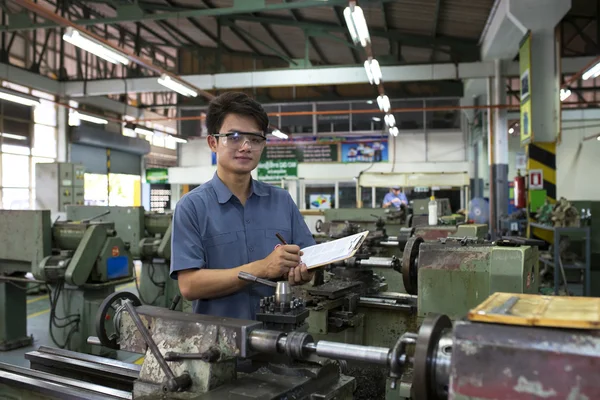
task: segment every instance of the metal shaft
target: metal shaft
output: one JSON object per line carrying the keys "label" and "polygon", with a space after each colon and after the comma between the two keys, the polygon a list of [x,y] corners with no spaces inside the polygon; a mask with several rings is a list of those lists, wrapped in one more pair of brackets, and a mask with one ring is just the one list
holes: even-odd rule
{"label": "metal shaft", "polygon": [[381,267],[389,267],[389,268],[393,267],[393,261],[394,261],[392,257],[371,257],[367,259],[361,259],[360,262],[361,267],[362,266]]}
{"label": "metal shaft", "polygon": [[259,278],[251,274],[241,271],[243,272],[239,272],[238,277],[240,279],[251,282],[255,282],[259,283],[276,288],[277,287],[277,283],[265,279]]}
{"label": "metal shaft", "polygon": [[386,242],[382,242],[379,244],[383,247],[395,247],[399,246],[399,241],[392,241],[390,240]]}
{"label": "metal shaft", "polygon": [[138,330],[142,336],[145,342],[148,346],[159,364],[161,368],[169,380],[175,380],[175,375],[171,370],[155,342],[154,341],[150,333],[142,321],[131,301],[127,300],[123,302],[128,312],[135,324]]}
{"label": "metal shaft", "polygon": [[[384,365],[384,366],[388,364],[388,355],[391,349],[380,347],[356,345],[325,341],[318,341],[314,347],[314,352],[319,356],[326,358],[359,361],[371,364]],[[304,346],[308,351],[312,350],[312,346]]]}

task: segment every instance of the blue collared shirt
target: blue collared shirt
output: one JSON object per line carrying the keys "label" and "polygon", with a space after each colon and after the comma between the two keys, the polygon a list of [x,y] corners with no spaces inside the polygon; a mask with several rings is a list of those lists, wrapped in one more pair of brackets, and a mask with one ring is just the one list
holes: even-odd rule
{"label": "blue collared shirt", "polygon": [[[275,233],[280,233],[288,244],[295,244],[302,248],[316,244],[311,233],[297,207],[287,191],[252,179],[251,192],[244,207],[215,173],[212,180],[184,195],[177,204],[174,214],[172,229],[172,253],[170,274],[172,279],[177,279],[177,271],[202,268],[219,269],[233,268],[265,258],[272,252],[277,244],[281,244]],[[197,300],[193,302],[193,308],[196,313],[244,319],[255,319],[256,311],[261,297],[274,295],[274,289],[261,284],[249,284],[239,291],[224,297],[207,300]]]}
{"label": "blue collared shirt", "polygon": [[401,201],[400,202],[394,203],[391,204],[392,207],[400,208],[402,203],[407,204],[408,204],[408,201],[406,195],[402,192],[401,192],[396,196],[394,193],[388,192],[385,196],[382,203],[384,204],[390,202],[396,198],[397,198]]}

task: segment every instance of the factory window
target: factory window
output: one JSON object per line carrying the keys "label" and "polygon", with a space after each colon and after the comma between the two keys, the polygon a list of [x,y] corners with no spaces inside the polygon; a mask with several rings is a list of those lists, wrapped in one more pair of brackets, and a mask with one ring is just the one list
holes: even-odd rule
{"label": "factory window", "polygon": [[[352,132],[368,132],[372,131],[381,132],[384,126],[384,114],[378,108],[376,102],[370,100],[368,101],[351,103],[352,110],[359,111],[352,114]],[[367,111],[373,111],[371,112],[365,112]]]}
{"label": "factory window", "polygon": [[40,105],[34,108],[7,101],[0,101],[0,165],[2,172],[0,176],[0,207],[8,209],[26,209],[35,208],[35,164],[54,162],[57,155],[57,110],[53,95],[35,90],[31,91],[26,87],[3,81],[2,86],[18,91],[32,95],[39,98]]}
{"label": "factory window", "polygon": [[313,133],[313,117],[312,113],[313,108],[313,104],[295,104],[291,105],[281,105],[281,113],[295,113],[290,115],[283,115],[281,118],[281,128],[284,133]]}
{"label": "factory window", "polygon": [[373,206],[373,202],[372,200],[373,196],[373,192],[372,187],[361,187],[361,194],[362,208],[372,208]]}
{"label": "factory window", "polygon": [[141,202],[140,175],[118,174],[109,174],[108,178],[110,187],[109,198],[109,206],[119,206],[126,207],[139,206]]}
{"label": "factory window", "polygon": [[335,185],[333,184],[312,183],[312,184],[305,184],[305,201],[306,209],[313,210],[320,210],[324,209],[335,208]]}
{"label": "factory window", "polygon": [[[316,117],[317,123],[317,131],[320,133],[343,132],[350,132],[350,113],[337,113],[343,111],[349,111],[349,103],[317,103],[317,113]],[[330,114],[327,112],[335,112],[334,114]]]}
{"label": "factory window", "polygon": [[426,112],[426,126],[428,130],[445,129],[460,129],[460,114],[458,109],[453,109],[451,108],[459,106],[459,99],[441,99],[439,100],[428,100],[424,103],[427,108],[432,108],[432,110]]}
{"label": "factory window", "polygon": [[350,182],[339,182],[338,186],[339,196],[339,208],[356,208],[356,181]]}
{"label": "factory window", "polygon": [[424,127],[424,114],[422,109],[425,103],[421,100],[411,101],[403,101],[391,100],[391,108],[398,111],[392,113],[395,115],[396,124],[399,130],[422,130]]}

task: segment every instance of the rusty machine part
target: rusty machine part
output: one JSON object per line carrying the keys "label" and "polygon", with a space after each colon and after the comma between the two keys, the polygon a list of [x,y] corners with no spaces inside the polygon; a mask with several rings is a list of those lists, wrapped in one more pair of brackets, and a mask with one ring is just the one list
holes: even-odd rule
{"label": "rusty machine part", "polygon": [[418,279],[418,258],[420,245],[425,241],[421,237],[417,236],[411,238],[408,240],[404,249],[401,263],[402,267],[401,268],[405,289],[408,294],[417,295]]}

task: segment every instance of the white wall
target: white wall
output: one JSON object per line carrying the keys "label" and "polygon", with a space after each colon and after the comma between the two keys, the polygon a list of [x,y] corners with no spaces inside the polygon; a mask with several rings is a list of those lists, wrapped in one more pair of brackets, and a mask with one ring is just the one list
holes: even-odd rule
{"label": "white wall", "polygon": [[[408,173],[423,172],[465,172],[470,170],[469,164],[466,160],[466,152],[463,132],[457,131],[439,132],[427,132],[427,136],[422,132],[401,132],[399,136],[389,141],[389,158],[390,162],[371,165],[367,163],[354,164],[334,163],[300,163],[298,167],[298,176],[307,180],[334,181],[352,181],[362,171],[370,167],[369,172],[404,172]],[[179,168],[169,168],[169,179],[170,183],[189,184],[200,184],[212,178],[215,168],[211,163],[211,153],[204,137],[182,145],[179,157]]]}
{"label": "white wall", "polygon": [[564,197],[570,200],[600,200],[600,185],[595,181],[600,175],[600,141],[594,140],[583,141],[583,137],[588,137],[600,133],[600,120],[589,120],[585,121],[563,121],[562,128],[562,139],[556,150],[557,182],[557,198]]}

